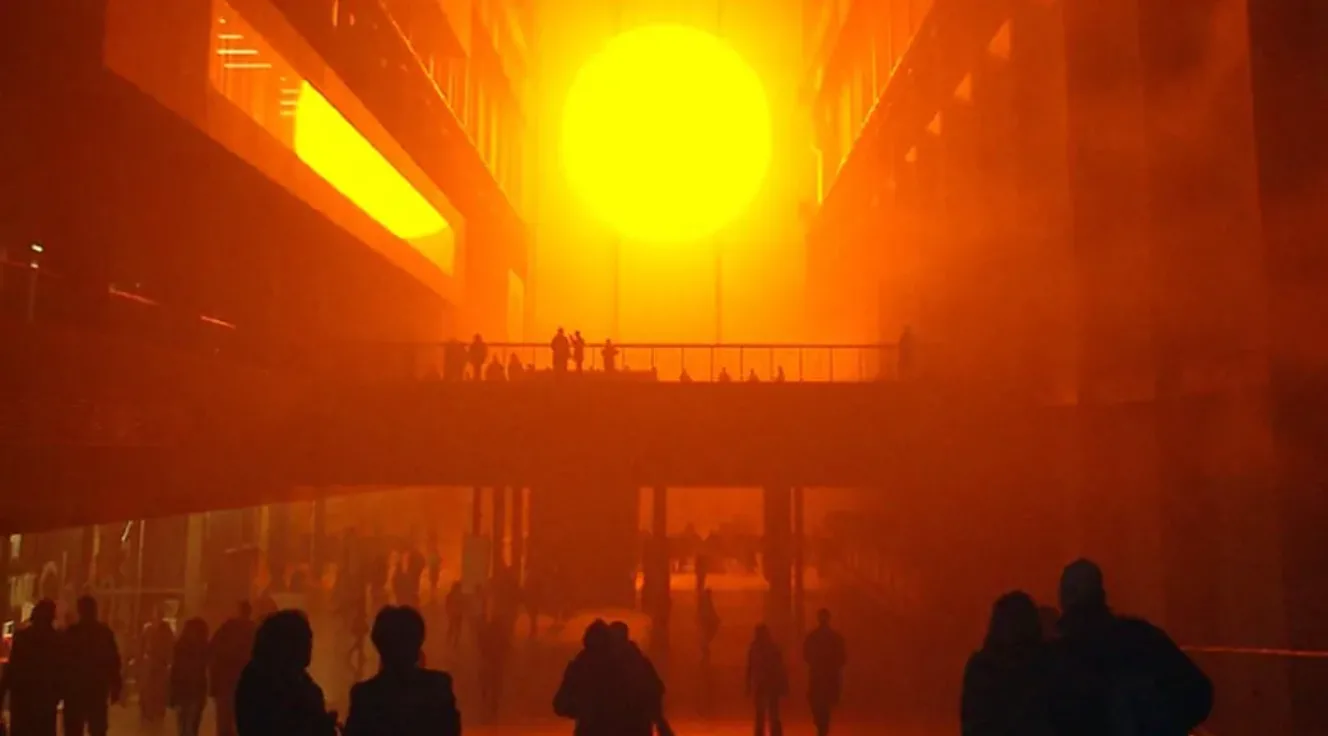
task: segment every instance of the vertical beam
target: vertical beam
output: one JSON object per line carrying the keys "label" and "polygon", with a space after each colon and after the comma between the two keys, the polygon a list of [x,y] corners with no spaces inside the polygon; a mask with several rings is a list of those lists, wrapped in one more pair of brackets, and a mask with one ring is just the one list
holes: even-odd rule
{"label": "vertical beam", "polygon": [[0,622],[8,620],[12,605],[9,598],[10,588],[10,575],[9,571],[11,558],[10,534],[6,531],[0,531]]}
{"label": "vertical beam", "polygon": [[470,530],[472,535],[479,536],[483,534],[483,516],[484,488],[481,486],[476,486],[472,488],[471,504],[471,528]]}
{"label": "vertical beam", "polygon": [[513,494],[509,528],[511,549],[511,567],[517,583],[521,583],[524,577],[526,550],[526,524],[528,495],[526,487],[522,486],[514,488]]}
{"label": "vertical beam", "polygon": [[1140,46],[1138,0],[1087,0],[1063,4],[1070,198],[1073,213],[1070,237],[1076,262],[1079,326],[1080,451],[1082,460],[1079,489],[1084,551],[1102,561],[1120,609],[1165,621],[1163,557],[1157,433],[1151,410],[1139,410],[1155,397],[1156,374],[1152,248],[1156,238],[1150,217],[1145,98]]}
{"label": "vertical beam", "polygon": [[669,493],[666,487],[656,486],[651,491],[651,534],[645,562],[643,589],[646,604],[652,621],[651,647],[655,652],[667,651],[670,638],[671,597],[667,502]]}
{"label": "vertical beam", "polygon": [[502,486],[495,486],[493,490],[493,514],[491,522],[492,530],[492,556],[491,575],[496,577],[501,574],[506,566],[506,502],[509,488]]}
{"label": "vertical beam", "polygon": [[786,637],[789,632],[791,604],[791,492],[788,486],[765,487],[763,494],[765,512],[763,571],[769,587],[766,603],[768,624],[782,637]]}
{"label": "vertical beam", "polygon": [[317,583],[321,581],[323,577],[328,547],[327,526],[326,499],[320,497],[313,502],[311,526],[312,526],[311,567],[313,581]]}
{"label": "vertical beam", "polygon": [[805,630],[805,489],[799,485],[792,490],[792,518],[793,600],[794,630],[800,638]]}
{"label": "vertical beam", "polygon": [[[1280,505],[1279,532],[1287,644],[1303,650],[1328,650],[1328,546],[1322,543],[1323,528],[1328,527],[1328,495],[1323,491],[1328,475],[1328,353],[1324,348],[1321,329],[1328,321],[1328,259],[1324,259],[1324,243],[1328,241],[1328,211],[1321,206],[1324,182],[1328,177],[1328,107],[1323,104],[1328,73],[1328,46],[1322,42],[1328,30],[1328,4],[1311,0],[1247,0],[1255,128],[1268,302],[1270,396],[1277,474],[1274,497]],[[1290,667],[1293,723],[1286,733],[1314,733],[1328,729],[1321,703],[1324,688],[1321,670],[1300,662]]]}

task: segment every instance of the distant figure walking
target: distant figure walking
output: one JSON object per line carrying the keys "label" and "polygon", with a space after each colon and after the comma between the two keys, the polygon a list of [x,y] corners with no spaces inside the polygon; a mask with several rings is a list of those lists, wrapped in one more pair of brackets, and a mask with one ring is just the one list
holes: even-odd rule
{"label": "distant figure walking", "polygon": [[90,596],[84,596],[77,601],[78,621],[65,632],[66,661],[69,675],[65,692],[64,733],[68,736],[81,736],[86,733],[96,736],[105,736],[108,728],[108,709],[110,702],[119,701],[122,687],[121,661],[114,634],[108,626],[98,620],[98,610],[96,600]]}
{"label": "distant figure walking", "polygon": [[374,621],[371,638],[380,655],[381,667],[377,675],[353,686],[350,692],[350,704],[345,730],[346,736],[461,736],[461,719],[454,693],[452,676],[445,672],[423,668],[422,652],[426,634],[425,621],[415,609],[408,607],[388,607],[379,612]]}
{"label": "distant figure walking", "polygon": [[745,680],[745,690],[747,695],[752,698],[755,710],[755,734],[764,736],[768,722],[770,736],[782,736],[782,723],[779,710],[780,699],[788,692],[788,679],[782,653],[765,623],[756,626],[754,638],[749,648]]}
{"label": "distant figure walking", "polygon": [[472,380],[480,381],[483,377],[483,370],[488,357],[488,349],[486,344],[480,334],[475,334],[467,350],[467,357],[470,368],[470,373]]}
{"label": "distant figure walking", "polygon": [[454,649],[459,647],[465,616],[467,603],[462,581],[455,581],[450,588],[445,599],[445,609],[447,620],[447,643]]}
{"label": "distant figure walking", "polygon": [[579,330],[574,332],[571,342],[572,360],[575,366],[577,373],[582,373],[584,364],[586,343]]}
{"label": "distant figure walking", "polygon": [[164,720],[168,704],[169,675],[175,640],[174,633],[169,622],[159,618],[145,626],[138,672],[140,677],[139,696],[140,714],[145,723],[154,724]]}
{"label": "distant figure walking", "polygon": [[279,611],[267,617],[256,631],[251,659],[242,672],[234,694],[237,736],[333,736],[336,732],[336,715],[327,712],[323,692],[306,671],[312,659],[313,633],[308,620],[302,612],[288,609]]}
{"label": "distant figure walking", "polygon": [[248,601],[238,603],[236,615],[223,623],[213,635],[209,645],[209,684],[215,707],[216,730],[217,736],[236,736],[235,695],[240,676],[251,655],[256,631],[252,609]]}
{"label": "distant figure walking", "polygon": [[842,675],[846,660],[846,648],[843,636],[830,627],[831,613],[823,607],[817,614],[818,626],[805,637],[803,656],[808,668],[808,700],[818,736],[827,736],[830,730],[831,713],[839,703],[842,686]]}
{"label": "distant figure walking", "polygon": [[618,369],[616,363],[619,350],[613,343],[611,339],[606,339],[604,346],[601,352],[603,361],[604,372],[614,372]]}
{"label": "distant figure walking", "polygon": [[728,372],[726,367],[722,367],[717,380],[721,383],[725,383],[732,382],[732,377]]}
{"label": "distant figure walking", "polygon": [[964,674],[960,713],[962,736],[1050,736],[1051,730],[1049,651],[1044,641],[1035,603],[1026,593],[1015,591],[1001,596],[993,606],[987,633],[981,649],[969,658]]}
{"label": "distant figure walking", "polygon": [[553,367],[555,374],[561,375],[567,373],[568,362],[571,355],[571,347],[563,328],[559,327],[550,344],[552,355]]}
{"label": "distant figure walking", "polygon": [[711,651],[712,645],[719,632],[721,621],[714,602],[712,590],[707,587],[701,591],[697,611],[697,622],[700,635],[700,662],[703,669],[707,669],[710,664]]}
{"label": "distant figure walking", "polygon": [[1212,683],[1163,631],[1141,619],[1118,616],[1109,609],[1101,569],[1089,560],[1078,560],[1065,568],[1060,583],[1061,620],[1058,626],[1060,637],[1053,645],[1052,708],[1054,731],[1058,736],[1112,736],[1116,734],[1156,734],[1160,736],[1185,736],[1208,719],[1213,703]]}
{"label": "distant figure walking", "polygon": [[783,368],[784,367],[780,366],[777,368],[777,372],[774,378],[774,382],[781,383],[786,381],[785,373]]}
{"label": "distant figure walking", "polygon": [[185,622],[179,639],[174,646],[170,672],[169,705],[177,711],[178,732],[180,736],[198,736],[207,699],[208,631],[207,623],[202,618],[192,618]]}
{"label": "distant figure walking", "polygon": [[507,380],[506,369],[496,354],[490,361],[485,372],[485,380],[490,381],[503,381]]}
{"label": "distant figure walking", "polygon": [[28,625],[15,632],[8,661],[0,675],[0,704],[8,693],[10,702],[10,733],[14,736],[55,736],[57,729],[57,716],[63,681],[66,670],[62,657],[61,635],[54,627],[56,607],[53,601],[45,599],[36,603],[31,612]]}

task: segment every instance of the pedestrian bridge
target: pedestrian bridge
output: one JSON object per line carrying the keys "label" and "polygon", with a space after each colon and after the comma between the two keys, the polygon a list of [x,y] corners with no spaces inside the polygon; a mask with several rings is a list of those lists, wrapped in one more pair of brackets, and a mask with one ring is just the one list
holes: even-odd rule
{"label": "pedestrian bridge", "polygon": [[[20,331],[9,336],[17,357],[6,364],[0,413],[0,470],[7,481],[0,527],[16,530],[252,505],[383,486],[552,486],[590,483],[629,486],[896,486],[909,477],[939,478],[958,456],[977,473],[989,463],[1042,465],[1049,446],[1075,436],[1084,412],[1041,404],[1020,393],[926,377],[895,381],[888,346],[623,346],[624,371],[556,374],[536,366],[517,381],[443,381],[429,368],[428,355],[440,354],[440,346],[319,351],[320,360],[300,362],[288,356],[265,365],[226,357],[232,346],[185,352],[97,336]],[[665,381],[666,356],[698,356],[688,372],[702,378],[726,353],[748,373],[788,356],[785,381]],[[495,346],[489,352],[495,357],[539,346]],[[1147,405],[1127,405],[1103,411],[1148,414]]]}

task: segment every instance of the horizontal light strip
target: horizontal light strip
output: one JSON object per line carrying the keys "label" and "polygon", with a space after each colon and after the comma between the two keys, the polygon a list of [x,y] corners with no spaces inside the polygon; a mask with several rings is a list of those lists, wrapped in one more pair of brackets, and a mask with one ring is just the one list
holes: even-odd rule
{"label": "horizontal light strip", "polygon": [[221,56],[257,56],[259,52],[255,49],[218,49],[217,54]]}
{"label": "horizontal light strip", "polygon": [[239,40],[244,38],[243,34],[235,33],[222,33],[217,36],[219,40]]}
{"label": "horizontal light strip", "polygon": [[228,62],[223,64],[223,68],[228,69],[271,69],[273,65],[267,62]]}

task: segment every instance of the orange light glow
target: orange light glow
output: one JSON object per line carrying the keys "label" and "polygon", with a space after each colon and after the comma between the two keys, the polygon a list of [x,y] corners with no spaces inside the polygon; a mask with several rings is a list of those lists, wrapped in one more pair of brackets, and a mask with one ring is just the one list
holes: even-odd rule
{"label": "orange light glow", "polygon": [[727,223],[751,202],[762,183],[771,159],[771,121],[763,84],[747,63],[719,39],[698,29],[676,25],[654,25],[634,29],[617,36],[579,71],[565,104],[561,147],[569,181],[596,215],[626,236],[648,242],[681,242],[708,235]]}
{"label": "orange light glow", "polygon": [[344,195],[396,236],[409,242],[435,263],[446,264],[449,272],[452,259],[450,239],[436,237],[448,229],[448,223],[410,183],[387,161],[379,151],[308,82],[301,82],[295,109],[293,146],[299,158]]}

